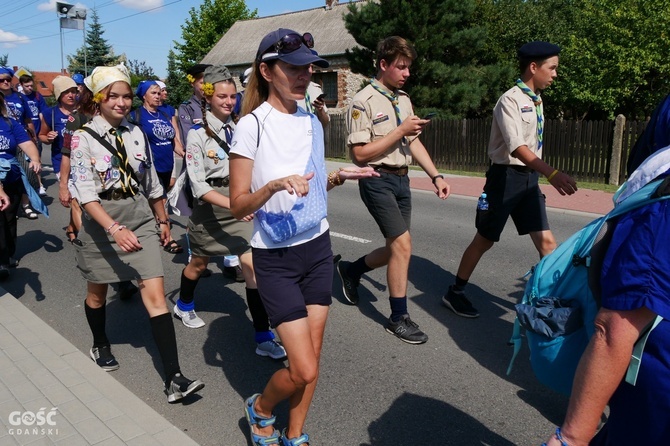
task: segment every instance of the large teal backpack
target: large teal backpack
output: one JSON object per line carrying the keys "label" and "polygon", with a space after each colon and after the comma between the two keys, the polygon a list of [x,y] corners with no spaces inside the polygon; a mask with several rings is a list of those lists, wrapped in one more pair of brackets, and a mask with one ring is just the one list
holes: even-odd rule
{"label": "large teal backpack", "polygon": [[[545,257],[535,266],[520,303],[516,306],[517,314],[510,343],[514,346],[514,353],[506,374],[511,373],[513,363],[522,346],[521,328],[524,328],[530,351],[530,360],[533,371],[540,382],[558,392],[570,395],[575,372],[579,361],[595,329],[594,320],[600,306],[600,274],[603,260],[612,235],[612,228],[618,217],[632,210],[659,200],[670,198],[669,192],[670,176],[650,182],[625,198],[606,215],[594,220],[557,247],[555,251]],[[625,380],[634,385],[648,334],[663,319],[658,317],[644,332],[636,344]]]}

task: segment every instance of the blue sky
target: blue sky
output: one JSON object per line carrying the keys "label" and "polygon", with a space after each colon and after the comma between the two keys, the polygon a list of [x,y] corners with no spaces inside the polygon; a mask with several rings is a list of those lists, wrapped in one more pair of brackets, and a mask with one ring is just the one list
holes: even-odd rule
{"label": "blue sky", "polygon": [[[130,60],[144,60],[161,77],[166,76],[167,55],[174,41],[181,38],[181,25],[189,16],[188,11],[201,5],[201,0],[60,0],[64,2],[89,9],[97,8],[100,22],[103,26],[105,38],[117,54],[125,53]],[[61,52],[59,24],[55,6],[57,0],[2,0],[0,10],[0,55],[8,55],[8,65],[13,66],[23,66],[34,71],[59,71],[61,67]],[[260,17],[325,6],[325,0],[246,0],[249,10],[257,9]],[[83,32],[76,30],[63,30],[63,63],[67,68],[67,56],[83,45]],[[341,0],[341,4],[349,0]]]}

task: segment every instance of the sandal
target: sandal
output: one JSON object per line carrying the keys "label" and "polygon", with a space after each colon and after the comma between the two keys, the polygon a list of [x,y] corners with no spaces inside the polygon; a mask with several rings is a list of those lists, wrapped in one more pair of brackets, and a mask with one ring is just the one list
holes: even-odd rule
{"label": "sandal", "polygon": [[76,231],[67,231],[66,229],[65,233],[68,240],[72,245],[82,246],[82,243],[80,239],[78,239],[78,232]]}
{"label": "sandal", "polygon": [[25,204],[21,206],[25,217],[31,220],[34,220],[38,218],[38,216],[37,212],[33,209],[29,203]]}
{"label": "sandal", "polygon": [[183,252],[183,249],[174,239],[169,241],[167,245],[164,246],[164,251],[168,252],[172,254],[178,254]]}
{"label": "sandal", "polygon": [[259,446],[280,445],[280,435],[276,428],[270,436],[264,436],[254,433],[253,426],[256,425],[259,427],[266,427],[274,425],[276,418],[274,415],[270,417],[265,417],[257,414],[254,409],[255,402],[260,395],[261,394],[254,394],[245,401],[244,407],[246,418],[248,422],[250,431],[250,436],[253,446]]}
{"label": "sandal", "polygon": [[286,433],[287,429],[285,428],[282,433],[280,438],[282,446],[290,446],[309,445],[309,438],[308,434],[304,433],[299,437],[288,439]]}

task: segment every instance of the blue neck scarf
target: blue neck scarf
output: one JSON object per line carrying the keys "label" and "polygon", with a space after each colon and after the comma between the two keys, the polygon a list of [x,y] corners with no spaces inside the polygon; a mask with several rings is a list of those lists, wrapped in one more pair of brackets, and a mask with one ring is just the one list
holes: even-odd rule
{"label": "blue neck scarf", "polygon": [[536,95],[521,79],[517,79],[516,84],[526,95],[530,97],[534,104],[537,118],[537,127],[538,147],[538,151],[542,150],[543,144],[543,131],[544,125],[543,112],[543,108],[542,101],[539,95]]}

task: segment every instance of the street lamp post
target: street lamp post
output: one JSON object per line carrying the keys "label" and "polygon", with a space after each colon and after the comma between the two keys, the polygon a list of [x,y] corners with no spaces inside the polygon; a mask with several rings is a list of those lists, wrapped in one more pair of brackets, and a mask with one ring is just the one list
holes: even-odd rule
{"label": "street lamp post", "polygon": [[61,73],[65,73],[63,47],[63,29],[78,29],[84,31],[84,41],[85,73],[88,74],[87,69],[87,59],[85,37],[85,21],[87,13],[86,8],[80,8],[70,4],[61,2],[56,2],[57,13],[59,17],[60,27],[61,60]]}

